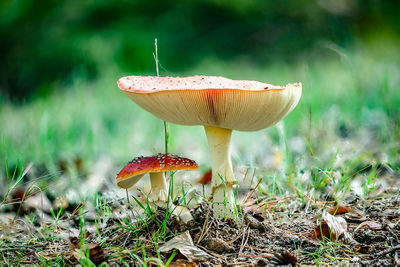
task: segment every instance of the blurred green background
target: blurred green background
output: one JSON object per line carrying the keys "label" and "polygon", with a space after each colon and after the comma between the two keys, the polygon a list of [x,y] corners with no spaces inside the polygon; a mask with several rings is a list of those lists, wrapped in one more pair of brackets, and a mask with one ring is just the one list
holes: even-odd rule
{"label": "blurred green background", "polygon": [[[135,156],[163,151],[163,123],[139,108],[120,92],[116,84],[118,78],[128,75],[155,75],[154,38],[158,38],[158,50],[161,75],[171,76],[205,74],[226,76],[235,79],[253,79],[280,85],[299,81],[303,83],[303,96],[298,107],[284,120],[287,141],[298,135],[310,143],[310,129],[328,129],[326,125],[333,122],[332,131],[342,138],[356,138],[358,129],[362,128],[371,133],[379,146],[390,145],[385,152],[393,165],[398,164],[399,121],[400,94],[398,88],[400,81],[400,11],[397,1],[359,0],[294,0],[276,1],[254,0],[191,0],[161,1],[119,0],[81,1],[51,0],[34,1],[26,0],[5,0],[0,2],[0,151],[9,165],[44,164],[49,170],[56,170],[59,159],[83,158],[87,167],[103,156],[112,158],[119,167]],[[260,133],[235,133],[234,162],[247,165],[257,165],[257,158],[269,152],[268,145],[279,142],[281,132],[275,128]],[[195,158],[203,165],[208,164],[205,137],[202,128],[171,125],[171,152]],[[265,144],[262,151],[254,150],[259,147],[258,142]]]}
{"label": "blurred green background", "polygon": [[2,58],[0,63],[1,91],[13,99],[22,99],[49,94],[58,86],[70,83],[78,77],[96,80],[109,65],[114,65],[120,74],[129,73],[154,74],[154,63],[152,56],[154,49],[154,37],[159,39],[160,60],[167,71],[163,74],[174,74],[189,70],[201,62],[211,59],[227,62],[240,59],[250,64],[255,68],[273,63],[293,63],[323,58],[330,59],[337,56],[328,49],[336,46],[346,49],[356,49],[360,43],[368,45],[369,53],[387,55],[392,51],[386,51],[386,45],[397,47],[399,43],[400,24],[398,3],[393,1],[322,0],[308,1],[289,0],[283,1],[242,0],[226,1],[219,0],[137,1],[108,0],[94,1],[53,1],[5,0],[0,3],[0,25]]}

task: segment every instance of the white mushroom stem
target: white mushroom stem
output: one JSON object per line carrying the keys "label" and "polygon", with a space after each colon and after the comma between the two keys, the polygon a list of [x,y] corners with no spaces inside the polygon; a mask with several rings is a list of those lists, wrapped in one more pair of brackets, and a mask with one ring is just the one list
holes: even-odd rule
{"label": "white mushroom stem", "polygon": [[208,141],[212,168],[212,189],[214,209],[218,217],[225,217],[231,215],[234,211],[234,201],[233,186],[235,182],[230,156],[230,143],[232,130],[228,129],[210,126],[204,126]]}
{"label": "white mushroom stem", "polygon": [[162,172],[154,172],[150,174],[151,188],[151,192],[149,198],[150,201],[160,206],[162,206],[166,207],[166,204],[168,200],[168,189],[166,181],[164,177],[164,173]]}
{"label": "white mushroom stem", "polygon": [[149,200],[156,205],[160,207],[166,208],[167,204],[170,211],[172,210],[174,215],[180,218],[184,223],[188,223],[189,221],[194,220],[190,212],[186,207],[176,206],[172,203],[172,198],[168,199],[168,189],[165,177],[163,172],[155,172],[150,174],[151,188],[151,192],[149,196]]}

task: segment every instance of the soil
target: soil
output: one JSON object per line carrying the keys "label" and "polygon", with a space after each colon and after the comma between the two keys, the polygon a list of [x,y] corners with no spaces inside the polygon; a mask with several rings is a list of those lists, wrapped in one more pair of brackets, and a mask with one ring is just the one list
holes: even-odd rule
{"label": "soil", "polygon": [[[89,211],[78,216],[70,216],[57,222],[45,223],[38,225],[30,225],[22,219],[2,224],[2,245],[0,249],[3,259],[20,259],[19,264],[39,264],[45,262],[61,263],[74,266],[85,258],[80,253],[85,250],[91,261],[97,264],[105,262],[112,266],[120,265],[124,262],[130,265],[141,264],[130,254],[135,253],[139,259],[147,258],[150,265],[158,265],[152,258],[159,258],[165,263],[172,258],[170,266],[224,266],[315,265],[320,264],[362,266],[391,266],[399,264],[400,242],[400,211],[399,206],[400,198],[398,194],[391,196],[377,197],[365,201],[355,196],[349,195],[341,205],[334,207],[338,203],[315,201],[294,196],[277,199],[253,199],[243,204],[238,219],[230,218],[221,220],[214,217],[212,208],[204,203],[191,210],[194,220],[186,224],[182,223],[174,214],[167,220],[164,228],[166,210],[159,208],[150,216],[136,224],[127,224],[130,212],[124,214],[128,217],[104,216],[101,221],[94,220]],[[158,254],[156,248],[162,246],[165,242],[189,230],[194,246],[208,254],[207,260],[190,260],[180,252],[172,250]],[[330,240],[329,236],[320,236],[320,240],[313,234],[318,228],[324,210],[340,213],[334,216],[344,218],[347,224],[346,228],[347,236],[343,234],[336,240]],[[155,243],[156,232],[160,236]],[[82,228],[83,220],[86,226]]]}

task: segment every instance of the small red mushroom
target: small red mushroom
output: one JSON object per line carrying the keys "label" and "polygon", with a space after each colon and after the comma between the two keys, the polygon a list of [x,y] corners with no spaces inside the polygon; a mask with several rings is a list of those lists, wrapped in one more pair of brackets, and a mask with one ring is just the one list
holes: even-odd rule
{"label": "small red mushroom", "polygon": [[[190,159],[181,157],[171,154],[163,154],[159,153],[158,155],[154,156],[143,157],[143,156],[135,158],[124,167],[118,174],[116,178],[118,186],[126,189],[136,184],[145,174],[149,173],[151,184],[151,192],[149,196],[149,200],[159,206],[166,206],[168,199],[168,187],[163,173],[168,171],[189,170],[193,170],[198,169],[198,164],[194,161]],[[170,207],[175,209],[177,208],[170,203]]]}

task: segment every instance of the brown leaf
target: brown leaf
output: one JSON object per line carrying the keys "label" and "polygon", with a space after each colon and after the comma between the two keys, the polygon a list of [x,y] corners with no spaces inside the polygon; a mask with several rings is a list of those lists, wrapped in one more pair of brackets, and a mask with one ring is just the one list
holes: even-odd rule
{"label": "brown leaf", "polygon": [[26,197],[27,192],[23,189],[19,188],[15,190],[14,190],[10,196],[10,197],[7,203],[11,203],[14,212],[18,212],[18,215],[24,216],[28,211],[22,206],[23,201],[27,196]]}
{"label": "brown leaf", "polygon": [[104,251],[97,243],[89,243],[88,245],[89,253],[89,257],[92,262],[96,264],[98,264],[104,261],[105,260],[105,256]]}
{"label": "brown leaf", "polygon": [[232,247],[227,243],[223,240],[219,238],[208,238],[210,239],[206,239],[200,243],[205,246],[205,247],[212,251],[214,251],[218,253],[226,252],[230,252],[234,251],[234,248]]}
{"label": "brown leaf", "polygon": [[250,228],[254,229],[258,229],[259,231],[264,232],[266,231],[266,229],[265,225],[254,216],[250,213],[246,213],[245,215],[245,219],[248,224],[249,224]]}
{"label": "brown leaf", "polygon": [[328,225],[326,221],[322,221],[319,226],[317,226],[314,230],[312,235],[312,239],[317,239],[322,240],[323,236],[328,237],[330,237],[331,233]]}
{"label": "brown leaf", "polygon": [[[70,245],[72,252],[73,250],[73,255],[78,261],[83,257],[89,254],[89,258],[93,263],[98,264],[104,261],[105,260],[105,256],[104,251],[97,243],[91,243],[87,244],[77,237],[73,236],[74,237],[70,237]],[[87,237],[87,234],[84,235]],[[86,252],[89,251],[89,253]]]}
{"label": "brown leaf", "polygon": [[347,223],[345,219],[341,217],[336,217],[329,214],[328,212],[324,211],[322,217],[323,220],[315,229],[312,236],[313,239],[318,239],[322,240],[323,236],[333,241],[337,241],[339,237],[343,234],[345,234],[347,239],[348,238],[349,238],[347,231]]}
{"label": "brown leaf", "polygon": [[346,206],[339,205],[341,206],[336,206],[329,209],[328,208],[328,212],[332,215],[339,215],[347,213],[352,211],[353,210],[350,207]]}
{"label": "brown leaf", "polygon": [[172,250],[177,249],[190,261],[204,261],[209,259],[213,257],[194,245],[191,237],[189,231],[186,231],[186,232],[180,235],[176,236],[161,246],[160,245],[159,251],[162,252],[167,252]]}

